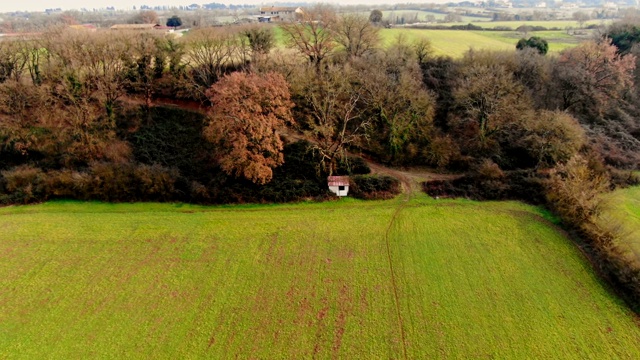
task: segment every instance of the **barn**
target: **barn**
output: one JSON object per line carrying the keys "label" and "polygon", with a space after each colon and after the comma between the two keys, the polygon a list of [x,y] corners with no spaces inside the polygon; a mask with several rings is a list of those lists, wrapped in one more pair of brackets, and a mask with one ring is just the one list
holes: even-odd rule
{"label": "barn", "polygon": [[347,196],[349,189],[349,176],[328,176],[328,182],[329,190],[334,193],[338,196]]}

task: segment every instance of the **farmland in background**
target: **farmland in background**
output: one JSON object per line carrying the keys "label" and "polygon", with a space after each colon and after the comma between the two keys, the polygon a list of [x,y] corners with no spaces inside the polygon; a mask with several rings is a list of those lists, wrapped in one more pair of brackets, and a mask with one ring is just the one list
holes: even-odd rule
{"label": "farmland in background", "polygon": [[[414,29],[395,28],[393,29],[382,29],[380,34],[387,45],[392,43],[398,36],[402,36],[410,41],[418,38],[425,37],[430,40],[435,54],[438,55],[447,55],[456,58],[460,57],[471,48],[478,50],[515,50],[515,46],[519,39],[523,38],[524,34],[514,31],[470,31]],[[542,31],[538,32],[529,32],[526,37],[539,36],[545,39],[549,42],[549,52],[558,52],[564,49],[575,46],[579,43],[580,39],[567,34],[563,31]]]}
{"label": "farmland in background", "polygon": [[120,204],[57,202],[0,209],[0,357],[48,358],[141,357],[166,358],[204,357],[275,358],[555,358],[640,358],[640,330],[628,308],[599,281],[582,255],[543,210],[513,202],[480,203],[460,200],[433,200],[421,195],[408,201],[363,202],[350,199],[324,203],[205,207],[177,204]]}
{"label": "farmland in background", "polygon": [[[519,39],[525,37],[523,33],[515,31],[478,31],[442,30],[400,28],[381,29],[380,34],[384,46],[390,46],[400,35],[409,41],[424,37],[430,40],[435,55],[445,55],[457,58],[461,57],[471,48],[478,50],[515,50],[515,46]],[[557,31],[540,31],[527,33],[526,37],[540,36],[549,42],[549,53],[556,53],[576,45],[585,38],[570,35],[565,31],[555,30]],[[285,46],[285,36],[280,28],[274,27],[274,33],[277,44],[281,47]]]}

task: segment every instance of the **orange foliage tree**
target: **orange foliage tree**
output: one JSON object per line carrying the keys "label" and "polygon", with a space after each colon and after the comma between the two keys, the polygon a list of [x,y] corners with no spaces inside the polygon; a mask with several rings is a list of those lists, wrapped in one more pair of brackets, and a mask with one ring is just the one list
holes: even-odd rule
{"label": "orange foliage tree", "polygon": [[264,184],[271,181],[273,174],[272,169],[283,164],[283,144],[277,131],[293,121],[291,110],[293,104],[290,99],[289,85],[281,75],[274,73],[260,74],[235,72],[224,77],[210,88],[206,95],[212,101],[212,107],[209,113],[209,123],[205,130],[205,137],[220,147],[219,165],[227,174],[245,178],[257,184]]}
{"label": "orange foliage tree", "polygon": [[633,86],[633,73],[636,58],[632,55],[622,56],[617,53],[617,48],[608,40],[599,42],[588,41],[574,48],[564,51],[558,60],[555,77],[557,81],[556,87],[560,92],[560,96],[562,103],[562,110],[577,110],[584,109],[589,110],[593,113],[601,113],[608,107],[617,105],[616,101],[622,97],[623,93]]}

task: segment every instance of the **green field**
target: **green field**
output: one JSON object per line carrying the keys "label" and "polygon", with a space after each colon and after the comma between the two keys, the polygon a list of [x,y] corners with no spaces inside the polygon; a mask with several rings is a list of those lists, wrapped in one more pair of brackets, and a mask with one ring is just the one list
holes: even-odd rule
{"label": "green field", "polygon": [[[423,10],[382,10],[383,17],[383,21],[387,21],[394,22],[404,17],[407,22],[416,18],[421,22],[427,22],[429,14],[437,20],[443,20],[446,16],[446,14]],[[461,16],[461,23],[465,24],[470,22],[489,21],[492,19],[488,18],[465,16]],[[357,14],[368,18],[371,13],[370,11],[362,11],[360,12],[349,12],[349,14]]]}
{"label": "green field", "polygon": [[621,224],[625,228],[622,232],[622,238],[619,245],[628,251],[628,254],[634,258],[640,263],[640,186],[617,190],[612,193],[605,196],[608,211],[604,216],[604,222],[616,225]]}
{"label": "green field", "polygon": [[115,357],[182,358],[204,357],[215,358],[555,358],[640,358],[640,329],[623,303],[602,285],[574,245],[535,208],[516,203],[484,203],[435,200],[419,197],[407,202],[400,199],[384,202],[344,201],[314,204],[207,207],[166,204],[115,204],[60,202],[0,209],[0,358],[111,358]]}
{"label": "green field", "polygon": [[[384,41],[387,45],[393,42],[395,38],[401,35],[405,37],[409,40],[424,37],[430,40],[436,55],[447,55],[455,58],[460,57],[467,51],[472,48],[478,50],[511,50],[515,51],[515,46],[519,39],[525,36],[521,33],[513,31],[469,31],[447,30],[408,29],[398,28],[393,29],[385,29],[381,30],[381,35]],[[577,38],[567,34],[563,31],[541,31],[537,32],[530,32],[526,37],[539,36],[545,39],[549,42],[549,52],[558,52],[570,47],[576,46],[581,41]]]}
{"label": "green field", "polygon": [[[384,46],[390,46],[400,35],[409,41],[424,37],[430,40],[435,55],[445,55],[460,59],[470,48],[478,50],[510,50],[515,51],[515,46],[519,39],[523,38],[524,34],[514,31],[475,31],[418,29],[404,28],[394,28],[392,29],[380,29],[380,35]],[[526,37],[539,36],[549,41],[549,49],[550,53],[556,53],[568,48],[576,46],[582,39],[568,34],[564,31],[539,31],[528,33]],[[285,46],[285,36],[281,29],[273,26],[276,43],[281,47]]]}

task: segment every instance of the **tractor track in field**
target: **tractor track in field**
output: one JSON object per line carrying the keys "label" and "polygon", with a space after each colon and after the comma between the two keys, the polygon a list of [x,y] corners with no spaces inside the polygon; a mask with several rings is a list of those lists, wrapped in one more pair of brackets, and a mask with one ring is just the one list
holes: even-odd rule
{"label": "tractor track in field", "polygon": [[400,309],[397,280],[396,279],[391,252],[390,239],[390,233],[394,223],[395,223],[399,214],[406,206],[407,201],[410,197],[408,193],[405,193],[406,199],[398,206],[391,218],[385,233],[385,239],[388,263],[391,277],[391,283],[393,291],[397,319],[401,338],[403,354],[404,360],[408,359],[406,345],[406,339],[403,321]]}

